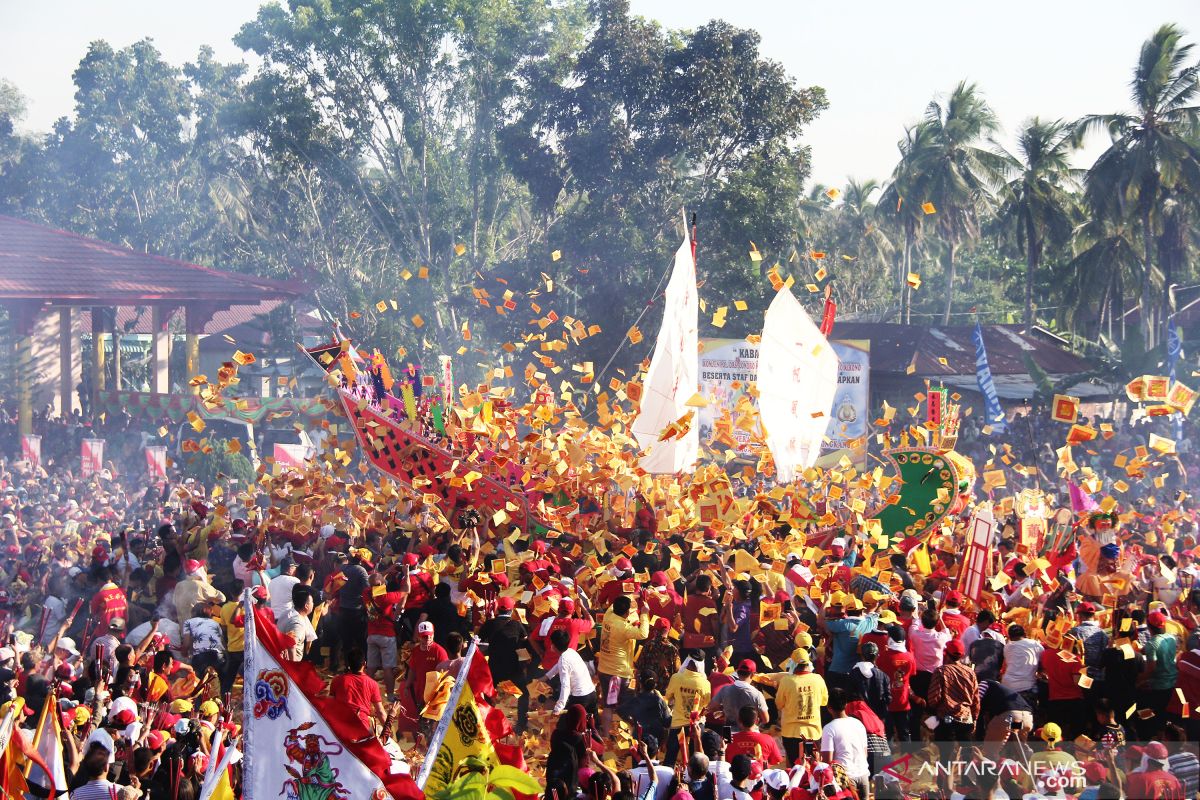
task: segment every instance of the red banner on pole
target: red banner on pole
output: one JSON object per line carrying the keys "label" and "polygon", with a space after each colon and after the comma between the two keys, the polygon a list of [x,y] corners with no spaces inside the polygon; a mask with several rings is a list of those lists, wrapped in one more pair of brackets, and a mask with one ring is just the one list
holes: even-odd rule
{"label": "red banner on pole", "polygon": [[30,463],[35,470],[41,466],[41,435],[28,434],[22,436],[21,440],[22,450],[22,458]]}
{"label": "red banner on pole", "polygon": [[160,478],[164,479],[167,477],[166,464],[166,446],[160,445],[154,445],[145,447],[145,452],[147,467],[147,472],[150,478],[155,479]]}
{"label": "red banner on pole", "polygon": [[86,478],[103,470],[103,464],[105,440],[92,438],[84,438],[81,444],[81,474]]}

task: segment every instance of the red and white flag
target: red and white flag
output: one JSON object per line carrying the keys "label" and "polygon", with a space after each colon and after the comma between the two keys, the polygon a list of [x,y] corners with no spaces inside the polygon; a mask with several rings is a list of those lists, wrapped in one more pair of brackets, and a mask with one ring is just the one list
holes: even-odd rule
{"label": "red and white flag", "polygon": [[285,468],[304,469],[305,461],[313,455],[310,447],[300,444],[293,444],[275,443],[273,447],[273,455],[275,462]]}
{"label": "red and white flag", "polygon": [[167,448],[162,445],[154,445],[145,447],[145,452],[148,476],[152,479],[160,478],[165,479],[167,476],[166,459]]}
{"label": "red and white flag", "polygon": [[310,663],[285,661],[280,655],[291,645],[265,614],[256,613],[246,594],[244,683],[243,797],[297,800],[318,797],[328,800],[423,800],[423,795],[410,775],[394,771],[391,758],[375,737],[362,738],[362,722],[349,707],[317,694],[324,689],[324,683]]}
{"label": "red and white flag", "polygon": [[86,478],[103,470],[103,464],[105,440],[94,438],[84,438],[81,444],[81,475]]}
{"label": "red and white flag", "polygon": [[22,454],[22,458],[30,463],[35,470],[41,465],[41,435],[27,434],[21,437]]}
{"label": "red and white flag", "polygon": [[45,701],[34,738],[34,749],[43,763],[34,763],[29,774],[29,782],[39,785],[54,795],[65,795],[68,790],[61,736],[61,725],[58,713],[58,699],[56,694],[52,692]]}
{"label": "red and white flag", "polygon": [[991,507],[985,503],[976,508],[971,521],[967,539],[967,549],[958,580],[958,591],[978,604],[987,575],[993,534],[996,526]]}

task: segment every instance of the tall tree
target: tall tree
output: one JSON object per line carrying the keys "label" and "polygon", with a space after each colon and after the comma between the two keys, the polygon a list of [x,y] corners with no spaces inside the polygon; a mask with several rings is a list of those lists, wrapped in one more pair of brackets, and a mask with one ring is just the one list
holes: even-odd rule
{"label": "tall tree", "polygon": [[1023,323],[1027,328],[1035,324],[1034,287],[1046,246],[1059,247],[1070,238],[1074,224],[1073,213],[1073,191],[1077,188],[1075,171],[1070,167],[1070,156],[1077,142],[1072,126],[1060,120],[1044,121],[1034,117],[1023,124],[1018,134],[1015,154],[1000,149],[1012,176],[1000,189],[1000,202],[996,219],[1002,234],[1013,241],[1026,258],[1024,282]]}
{"label": "tall tree", "polygon": [[[1158,323],[1168,307],[1171,276],[1164,273],[1183,261],[1178,249],[1181,215],[1187,215],[1200,186],[1200,149],[1196,136],[1200,121],[1199,66],[1193,60],[1193,45],[1183,43],[1184,32],[1174,25],[1163,25],[1143,44],[1131,83],[1133,108],[1130,112],[1087,116],[1079,122],[1081,132],[1103,129],[1111,136],[1111,144],[1086,173],[1086,196],[1091,209],[1110,220],[1132,219],[1140,225],[1142,260],[1139,292],[1143,332],[1148,348],[1159,341]],[[1152,286],[1157,280],[1162,286],[1161,300],[1152,296]],[[1156,243],[1165,258],[1155,265]],[[1182,199],[1185,203],[1168,209],[1166,203]],[[1161,234],[1167,241],[1157,241]]]}
{"label": "tall tree", "polygon": [[295,0],[286,7],[268,4],[237,34],[237,44],[260,55],[264,62],[251,87],[253,101],[244,107],[243,124],[259,146],[274,154],[293,153],[339,185],[394,251],[389,266],[397,284],[402,269],[428,268],[429,279],[410,283],[413,305],[425,313],[413,325],[420,329],[427,320],[443,353],[463,311],[475,305],[467,289],[471,272],[489,263],[509,240],[522,237],[509,205],[522,190],[500,166],[497,138],[521,84],[520,73],[530,62],[547,56],[555,45],[557,15],[579,3],[552,6],[541,0],[467,0],[458,4],[417,0],[365,0],[347,3]]}
{"label": "tall tree", "polygon": [[980,213],[991,203],[990,187],[1000,182],[1005,161],[987,146],[989,140],[998,130],[998,119],[973,83],[960,82],[945,100],[934,100],[928,105],[923,122],[928,135],[912,155],[923,196],[916,198],[918,205],[928,202],[934,203],[936,216],[935,224],[944,245],[943,257],[946,286],[945,305],[941,323],[949,324],[953,307],[958,249],[978,237]]}
{"label": "tall tree", "polygon": [[903,241],[897,265],[897,294],[900,304],[899,321],[907,325],[911,320],[911,304],[912,290],[907,277],[912,273],[914,252],[924,228],[924,216],[921,198],[927,195],[925,184],[926,175],[922,170],[920,159],[931,143],[933,128],[925,122],[906,128],[904,138],[897,143],[900,158],[881,195],[878,206],[882,218],[890,222],[897,232],[895,237]]}

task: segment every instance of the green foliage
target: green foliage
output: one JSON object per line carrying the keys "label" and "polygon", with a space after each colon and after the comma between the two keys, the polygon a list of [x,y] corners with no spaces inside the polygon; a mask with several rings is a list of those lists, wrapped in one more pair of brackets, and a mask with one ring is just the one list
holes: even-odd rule
{"label": "green foliage", "polygon": [[241,453],[228,453],[225,440],[209,440],[211,451],[182,455],[182,462],[178,465],[185,476],[192,477],[204,485],[216,485],[218,475],[222,475],[226,478],[236,480],[239,486],[247,486],[255,480],[255,470],[248,458]]}
{"label": "green foliage", "polygon": [[[262,276],[304,280],[321,315],[390,355],[403,347],[412,362],[449,352],[464,383],[506,364],[519,376],[569,319],[602,328],[557,358],[556,390],[573,362],[607,363],[628,375],[649,352],[662,308],[657,294],[685,223],[680,210],[697,213],[700,295],[712,309],[741,299],[749,305],[720,329],[702,323],[702,335],[740,336],[756,332],[770,296],[764,273],[776,263],[799,284],[831,283],[841,318],[964,323],[973,318],[1060,326],[1092,341],[1121,336],[1134,302],[1144,302],[1142,339],[1154,345],[1162,318],[1174,308],[1171,286],[1195,280],[1200,169],[1200,91],[1195,53],[1179,29],[1165,25],[1147,41],[1133,70],[1133,109],[1070,123],[1033,119],[1021,125],[1011,154],[993,141],[999,125],[982,91],[966,81],[931,102],[899,140],[896,167],[883,182],[850,179],[836,190],[806,184],[811,156],[801,134],[828,104],[822,89],[806,86],[761,53],[759,34],[716,20],[683,32],[631,14],[627,0],[293,0],[261,7],[235,38],[258,66],[218,63],[207,48],[183,66],[168,64],[148,39],[119,50],[102,41],[91,44],[75,72],[76,109],[40,141],[15,133],[24,102],[11,85],[0,83],[0,209],[144,250]],[[1109,132],[1113,143],[1079,184],[1069,156],[1089,131]],[[295,315],[283,308],[271,314],[272,338],[289,353]],[[635,321],[648,336],[630,347],[624,335]],[[560,320],[545,328],[530,325],[551,310]],[[820,295],[799,291],[816,312]],[[908,286],[910,272],[923,277],[919,291]],[[751,240],[765,258],[748,259]]]}
{"label": "green foliage", "polygon": [[515,793],[537,796],[543,792],[543,787],[534,779],[524,772],[511,766],[499,765],[489,769],[479,758],[466,759],[473,770],[465,772],[449,784],[430,795],[433,800],[512,800]]}

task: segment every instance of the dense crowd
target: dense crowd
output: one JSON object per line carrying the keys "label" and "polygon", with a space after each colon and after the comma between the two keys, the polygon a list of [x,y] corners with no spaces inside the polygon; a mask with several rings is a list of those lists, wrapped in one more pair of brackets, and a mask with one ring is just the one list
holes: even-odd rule
{"label": "dense crowd", "polygon": [[[724,544],[703,533],[660,532],[655,510],[641,503],[631,524],[596,507],[573,532],[511,537],[468,509],[445,517],[417,496],[396,502],[386,522],[361,531],[324,521],[308,535],[264,523],[237,497],[181,477],[153,483],[115,464],[84,480],[65,456],[44,468],[7,458],[0,467],[1,611],[5,646],[0,647],[0,702],[21,704],[19,745],[32,757],[45,713],[59,714],[71,798],[195,798],[217,738],[234,743],[239,732],[245,591],[290,643],[285,658],[311,661],[328,678],[328,694],[356,711],[364,736],[426,747],[448,703],[445,688],[474,640],[487,656],[497,705],[511,709],[513,722],[490,733],[519,750],[551,800],[801,800],[812,797],[1196,797],[1200,791],[1200,624],[1195,503],[1183,489],[1193,466],[1187,447],[1162,469],[1176,476],[1142,482],[1124,513],[1080,512],[1050,550],[1023,543],[1015,509],[998,519],[985,589],[976,602],[958,592],[969,512],[929,539],[929,546],[873,557],[863,536],[848,532],[823,549],[803,546],[779,511],[778,539],[795,546],[784,558],[759,537]],[[1066,485],[1032,444],[1003,462],[1013,483],[995,496],[1043,482],[1048,493],[1066,497]],[[989,464],[998,456],[966,426],[960,449]],[[1040,437],[1036,422],[1018,418],[1010,439]],[[1111,482],[1113,470],[1098,456],[1084,467]],[[46,777],[31,769],[30,794],[46,797]],[[1037,464],[1041,476],[1011,466]]]}

